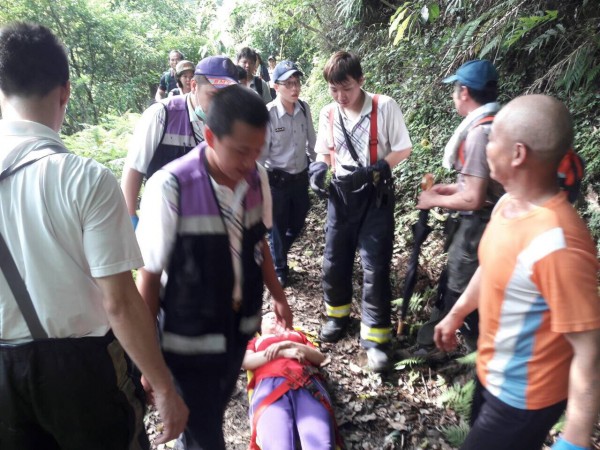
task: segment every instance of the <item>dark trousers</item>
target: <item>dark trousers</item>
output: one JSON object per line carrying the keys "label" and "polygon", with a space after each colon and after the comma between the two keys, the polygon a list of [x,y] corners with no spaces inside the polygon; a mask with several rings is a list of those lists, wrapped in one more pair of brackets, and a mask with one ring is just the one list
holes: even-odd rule
{"label": "dark trousers", "polygon": [[273,226],[269,235],[271,252],[273,257],[276,272],[278,276],[287,276],[288,272],[287,255],[290,248],[302,230],[310,206],[308,188],[308,174],[304,172],[296,176],[292,176],[286,181],[282,180],[274,182],[270,180],[273,208]]}
{"label": "dark trousers", "polygon": [[[479,264],[477,253],[479,242],[490,218],[475,214],[468,216],[460,216],[460,221],[449,248],[448,253],[448,259],[445,277],[441,277],[440,283],[446,283],[439,290],[440,294],[432,311],[430,318],[420,329],[417,336],[417,343],[422,346],[434,346],[433,337],[435,326],[443,320],[467,287]],[[470,350],[475,350],[478,333],[478,312],[474,311],[465,318],[465,325],[461,328],[461,332],[467,341]]]}
{"label": "dark trousers", "polygon": [[566,400],[539,410],[524,410],[513,407],[496,398],[483,387],[477,379],[471,416],[471,430],[460,450],[537,450],[541,448],[551,428],[558,420],[566,407]]}
{"label": "dark trousers", "polygon": [[186,429],[184,433],[185,450],[225,450],[225,444],[223,432],[223,422],[225,410],[236,385],[247,343],[247,339],[240,339],[236,344],[231,346],[227,355],[181,355],[168,352],[163,353],[182,397],[188,407],[190,412]]}
{"label": "dark trousers", "polygon": [[110,333],[104,337],[57,339],[38,341],[16,346],[0,345],[0,449],[5,450],[59,450],[104,449],[125,450],[150,449],[143,422],[145,410],[144,396],[139,379],[131,377],[132,364],[113,335]]}
{"label": "dark trousers", "polygon": [[[394,219],[394,199],[392,190],[387,188],[382,201],[377,200],[383,196],[370,184],[358,192],[342,192],[332,184],[329,195],[323,268],[323,285],[325,302],[333,307],[346,305],[352,303],[352,279],[354,259],[357,247],[360,253],[363,271],[362,324],[372,328],[385,328],[391,326],[391,300],[390,267],[393,247]],[[361,339],[361,344],[366,348],[382,346],[371,340]]]}

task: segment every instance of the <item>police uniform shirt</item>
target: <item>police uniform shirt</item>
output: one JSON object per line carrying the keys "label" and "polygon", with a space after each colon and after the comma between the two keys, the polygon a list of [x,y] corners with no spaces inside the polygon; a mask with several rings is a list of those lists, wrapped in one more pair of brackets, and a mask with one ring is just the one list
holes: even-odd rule
{"label": "police uniform shirt", "polygon": [[316,137],[309,105],[303,101],[304,113],[298,100],[295,104],[292,116],[287,113],[279,97],[267,105],[270,117],[270,123],[261,156],[260,161],[268,170],[279,169],[291,174],[297,174],[306,170],[308,162],[307,156],[314,162],[316,155],[314,150]]}

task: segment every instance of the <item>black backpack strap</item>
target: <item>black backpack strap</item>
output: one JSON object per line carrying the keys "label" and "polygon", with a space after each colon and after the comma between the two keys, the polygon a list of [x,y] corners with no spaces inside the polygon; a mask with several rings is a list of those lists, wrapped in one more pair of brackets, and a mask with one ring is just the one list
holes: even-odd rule
{"label": "black backpack strap", "polygon": [[301,110],[305,118],[307,118],[306,107],[304,103],[301,99],[298,99],[298,102]]}
{"label": "black backpack strap", "polygon": [[262,97],[263,93],[263,87],[261,78],[257,76],[255,76],[254,79],[254,83],[256,92]]}
{"label": "black backpack strap", "polygon": [[48,335],[42,326],[24,281],[20,274],[12,256],[1,233],[0,234],[0,267],[17,303],[20,311],[23,316],[31,334],[34,340],[47,339]]}

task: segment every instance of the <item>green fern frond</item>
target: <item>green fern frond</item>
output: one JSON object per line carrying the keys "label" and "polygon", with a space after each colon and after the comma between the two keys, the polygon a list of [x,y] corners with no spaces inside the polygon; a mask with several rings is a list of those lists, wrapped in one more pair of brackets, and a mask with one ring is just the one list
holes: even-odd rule
{"label": "green fern frond", "polygon": [[461,364],[471,366],[475,366],[476,362],[477,352],[475,351],[464,356],[456,359],[457,362]]}
{"label": "green fern frond", "polygon": [[491,51],[499,47],[502,41],[502,37],[498,35],[488,42],[479,53],[479,58],[483,58]]}
{"label": "green fern frond", "polygon": [[594,63],[594,53],[595,49],[589,44],[584,44],[578,48],[567,57],[565,61],[566,65],[562,80],[557,83],[569,92],[571,92],[582,84],[586,77],[586,73],[591,69]]}
{"label": "green fern frond", "polygon": [[449,388],[446,392],[442,393],[438,399],[439,403],[444,405],[456,411],[457,414],[468,421],[470,415],[473,396],[475,389],[475,382],[471,380],[464,385],[456,384]]}
{"label": "green fern frond", "polygon": [[566,423],[566,414],[563,413],[559,420],[557,422],[552,428],[552,431],[556,433],[557,434],[563,431],[564,427]]}
{"label": "green fern frond", "polygon": [[443,427],[441,430],[446,440],[451,446],[456,447],[460,447],[464,442],[470,430],[469,426],[466,423],[462,422],[458,425],[455,425],[447,427]]}
{"label": "green fern frond", "polygon": [[554,40],[561,36],[561,32],[558,26],[545,31],[534,39],[528,44],[524,47],[528,52],[530,54],[536,52],[545,47],[553,40]]}
{"label": "green fern frond", "polygon": [[412,368],[412,367],[424,364],[426,362],[425,358],[421,357],[411,357],[406,359],[402,360],[395,364],[395,369],[398,370],[402,370],[406,368]]}

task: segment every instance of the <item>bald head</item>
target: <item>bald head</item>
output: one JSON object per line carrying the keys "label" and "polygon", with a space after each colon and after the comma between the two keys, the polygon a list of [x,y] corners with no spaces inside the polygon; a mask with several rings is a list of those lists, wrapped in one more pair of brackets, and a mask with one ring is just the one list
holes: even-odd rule
{"label": "bald head", "polygon": [[524,144],[533,154],[535,160],[543,162],[558,163],[573,143],[573,127],[569,112],[563,103],[549,96],[543,95],[527,95],[516,98],[507,104],[496,116],[493,127],[494,132],[501,134],[510,142]]}

